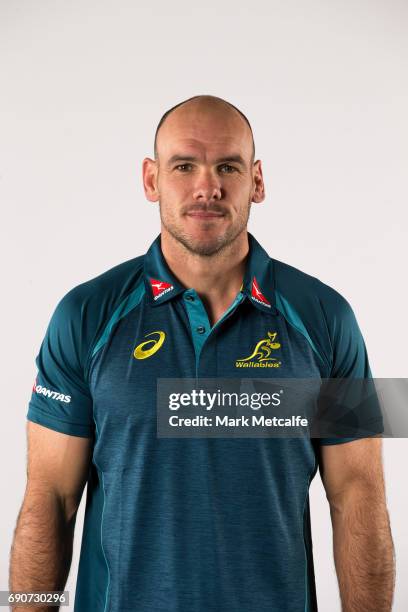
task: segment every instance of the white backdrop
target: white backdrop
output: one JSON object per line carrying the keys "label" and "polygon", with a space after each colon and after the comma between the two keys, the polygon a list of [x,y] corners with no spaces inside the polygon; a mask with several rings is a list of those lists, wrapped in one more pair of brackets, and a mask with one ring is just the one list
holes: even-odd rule
{"label": "white backdrop", "polygon": [[[159,231],[158,205],[146,202],[141,181],[141,161],[146,155],[153,157],[153,136],[160,117],[168,108],[195,94],[213,94],[232,102],[248,116],[254,131],[257,159],[262,159],[267,198],[261,205],[253,205],[250,229],[272,256],[295,266],[337,289],[351,303],[365,338],[375,377],[406,377],[407,248],[408,68],[408,4],[403,0],[291,0],[227,1],[138,3],[130,0],[0,0],[0,166],[2,297],[1,302],[2,442],[0,449],[2,501],[0,527],[0,589],[7,589],[8,558],[12,535],[25,484],[25,417],[36,370],[34,361],[50,317],[59,299],[72,287],[125,260],[143,253]],[[397,584],[394,611],[402,612],[408,608],[408,584],[403,578],[408,566],[406,459],[408,441],[384,440],[387,495],[397,556]],[[318,599],[321,611],[340,611],[332,554],[329,510],[318,475],[311,486],[312,523]],[[78,517],[74,559],[67,587],[73,601],[84,503]]]}

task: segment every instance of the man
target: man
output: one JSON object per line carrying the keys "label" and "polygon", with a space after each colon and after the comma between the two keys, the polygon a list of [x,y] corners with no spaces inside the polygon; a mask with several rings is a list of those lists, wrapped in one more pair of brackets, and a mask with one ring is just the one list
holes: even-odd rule
{"label": "man", "polygon": [[[248,377],[370,377],[364,342],[349,304],[333,289],[299,270],[271,258],[247,231],[250,206],[265,199],[261,160],[256,161],[251,127],[242,113],[226,101],[210,96],[195,96],[166,112],[156,131],[155,158],[143,160],[143,180],[147,199],[160,204],[161,233],[144,256],[134,258],[71,290],[57,305],[37,358],[38,372],[28,412],[28,482],[13,544],[10,581],[12,590],[63,590],[69,570],[75,519],[84,485],[88,482],[86,510],[75,602],[75,611],[114,612],[309,612],[317,610],[314,579],[308,495],[309,485],[319,466],[330,507],[334,533],[334,554],[344,612],[388,612],[391,608],[394,575],[392,542],[384,492],[380,438],[322,438],[158,438],[156,426],[156,383],[159,378],[232,378],[245,375],[238,364],[251,356],[253,366],[266,358],[277,367],[244,369]],[[270,353],[253,350],[262,339]]]}

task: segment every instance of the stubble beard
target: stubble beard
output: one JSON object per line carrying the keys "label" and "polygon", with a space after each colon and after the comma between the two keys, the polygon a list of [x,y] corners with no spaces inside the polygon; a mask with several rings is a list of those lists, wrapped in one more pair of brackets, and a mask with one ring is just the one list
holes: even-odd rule
{"label": "stubble beard", "polygon": [[243,212],[242,216],[238,218],[236,223],[227,228],[223,233],[208,240],[198,240],[193,238],[184,231],[177,222],[172,219],[166,219],[160,201],[159,202],[160,216],[162,224],[166,231],[188,251],[193,254],[204,257],[210,257],[219,254],[235,241],[247,227],[251,208],[251,201],[248,202],[248,206]]}

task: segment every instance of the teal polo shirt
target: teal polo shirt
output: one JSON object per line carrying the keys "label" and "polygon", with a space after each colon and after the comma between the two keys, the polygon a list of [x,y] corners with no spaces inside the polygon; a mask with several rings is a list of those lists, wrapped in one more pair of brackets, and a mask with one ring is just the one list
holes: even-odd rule
{"label": "teal polo shirt", "polygon": [[[365,345],[350,304],[337,292],[310,275],[270,257],[251,234],[243,286],[220,320],[212,327],[202,302],[195,290],[181,285],[166,265],[158,236],[145,255],[129,260],[70,290],[56,306],[36,359],[38,371],[26,417],[31,421],[66,434],[94,439],[75,599],[75,612],[312,612],[317,611],[309,507],[309,487],[317,469],[318,445],[346,442],[351,438],[314,439],[238,438],[161,438],[157,436],[156,391],[158,378],[279,377],[308,378],[350,377],[363,378],[371,376]],[[274,367],[262,368],[238,366],[270,332],[275,340]]]}

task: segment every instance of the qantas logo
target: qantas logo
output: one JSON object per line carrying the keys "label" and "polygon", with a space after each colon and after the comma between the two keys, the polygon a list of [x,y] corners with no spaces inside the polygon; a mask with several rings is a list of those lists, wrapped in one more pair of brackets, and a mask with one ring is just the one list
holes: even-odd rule
{"label": "qantas logo", "polygon": [[168,283],[154,279],[150,279],[150,282],[153,294],[153,299],[156,300],[162,296],[163,295],[173,290],[174,286],[169,283]]}
{"label": "qantas logo", "polygon": [[71,396],[62,394],[61,392],[51,390],[46,388],[41,385],[37,385],[35,380],[32,391],[40,395],[43,395],[48,398],[67,403],[71,403]]}
{"label": "qantas logo", "polygon": [[251,291],[251,298],[255,301],[261,304],[270,308],[271,308],[271,304],[270,303],[265,297],[262,293],[257,282],[256,278],[254,277],[253,279]]}

